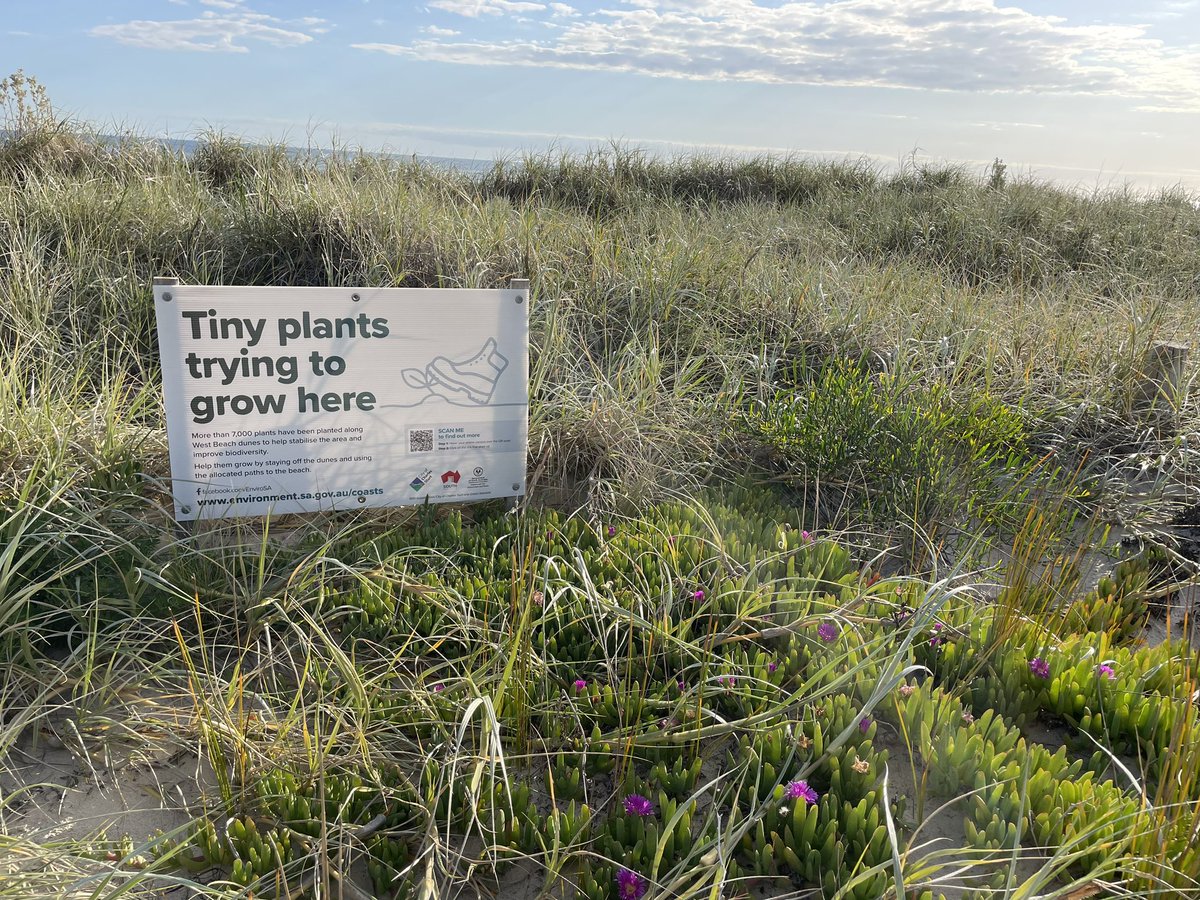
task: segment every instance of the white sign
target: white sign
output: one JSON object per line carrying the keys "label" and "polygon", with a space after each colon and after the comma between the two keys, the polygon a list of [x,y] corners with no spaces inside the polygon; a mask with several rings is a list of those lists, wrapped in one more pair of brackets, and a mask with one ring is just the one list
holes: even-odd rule
{"label": "white sign", "polygon": [[528,288],[522,283],[510,290],[227,287],[156,284],[154,289],[176,517],[177,521],[511,497],[524,494],[528,415]]}

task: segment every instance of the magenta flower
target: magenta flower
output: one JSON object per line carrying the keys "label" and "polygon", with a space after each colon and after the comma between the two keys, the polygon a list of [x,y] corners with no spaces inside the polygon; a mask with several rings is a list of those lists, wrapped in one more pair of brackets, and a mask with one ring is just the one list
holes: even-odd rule
{"label": "magenta flower", "polygon": [[800,534],[801,539],[803,543],[810,543],[813,539],[813,538],[810,532],[806,530],[802,530]]}
{"label": "magenta flower", "polygon": [[586,689],[587,685],[587,681],[583,679],[576,679],[573,684],[577,692],[581,692]]}
{"label": "magenta flower", "polygon": [[621,900],[640,900],[646,890],[646,881],[636,873],[621,867],[616,876],[618,887],[618,895]]}
{"label": "magenta flower", "polygon": [[607,525],[607,536],[611,538],[615,536],[617,531],[616,527],[613,525]]}
{"label": "magenta flower", "polygon": [[864,734],[868,732],[872,723],[872,718],[868,716],[861,719],[859,725],[859,730]]}
{"label": "magenta flower", "polygon": [[1109,680],[1115,680],[1116,674],[1112,666],[1108,664],[1101,664],[1097,670],[1097,675],[1108,679]]}
{"label": "magenta flower", "polygon": [[438,693],[442,692],[444,689],[444,684],[440,683],[435,683],[432,687],[433,692]]}
{"label": "magenta flower", "polygon": [[692,593],[692,599],[695,601],[700,601],[704,600],[706,595],[704,589],[698,589]]}
{"label": "magenta flower", "polygon": [[933,624],[933,629],[934,635],[929,642],[930,646],[935,647],[939,646],[943,640],[940,633],[943,631],[943,626],[941,622]]}
{"label": "magenta flower", "polygon": [[677,681],[677,687],[680,692],[684,692],[686,689],[686,683],[682,678]]}
{"label": "magenta flower", "polygon": [[719,683],[723,684],[726,688],[730,688],[736,684],[736,677],[732,675],[723,675],[718,678]]}
{"label": "magenta flower", "polygon": [[778,667],[778,662],[773,661],[768,664],[768,672],[772,674],[776,671]]}
{"label": "magenta flower", "polygon": [[836,626],[830,622],[824,622],[817,628],[817,633],[820,639],[826,643],[834,641],[838,634]]}
{"label": "magenta flower", "polygon": [[629,794],[624,799],[624,809],[627,814],[645,817],[650,816],[654,814],[654,807],[652,802],[647,798],[638,794]]}
{"label": "magenta flower", "polygon": [[810,804],[816,804],[820,795],[803,780],[788,782],[785,792],[786,799],[801,799]]}
{"label": "magenta flower", "polygon": [[1048,678],[1050,675],[1050,666],[1042,657],[1037,657],[1029,662],[1030,671],[1036,676],[1042,678]]}

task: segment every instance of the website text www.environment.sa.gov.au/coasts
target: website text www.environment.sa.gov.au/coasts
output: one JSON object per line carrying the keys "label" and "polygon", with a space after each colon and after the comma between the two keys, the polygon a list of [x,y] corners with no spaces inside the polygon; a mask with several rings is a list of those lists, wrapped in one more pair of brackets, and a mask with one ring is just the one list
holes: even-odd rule
{"label": "website text www.environment.sa.gov.au/coasts", "polygon": [[284,494],[238,496],[223,497],[218,499],[197,499],[198,506],[235,504],[242,503],[255,503],[333,499],[355,497],[378,496],[384,493],[383,489],[377,488],[372,489],[323,491],[314,493],[306,492],[295,492]]}

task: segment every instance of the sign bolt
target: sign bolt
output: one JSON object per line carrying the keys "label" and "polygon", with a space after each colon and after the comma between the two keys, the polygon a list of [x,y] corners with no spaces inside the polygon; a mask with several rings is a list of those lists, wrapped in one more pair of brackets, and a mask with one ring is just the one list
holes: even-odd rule
{"label": "sign bolt", "polygon": [[173,298],[172,292],[163,292],[162,299],[166,302],[170,302]]}

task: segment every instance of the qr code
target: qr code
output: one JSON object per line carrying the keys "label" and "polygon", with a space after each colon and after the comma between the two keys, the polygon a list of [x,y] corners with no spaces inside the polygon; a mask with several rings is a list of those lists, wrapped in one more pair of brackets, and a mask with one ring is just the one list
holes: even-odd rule
{"label": "qr code", "polygon": [[432,429],[417,429],[409,431],[409,452],[429,452],[433,450],[433,439],[434,433]]}

